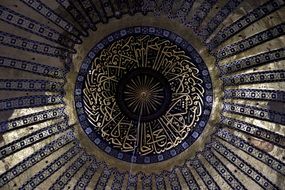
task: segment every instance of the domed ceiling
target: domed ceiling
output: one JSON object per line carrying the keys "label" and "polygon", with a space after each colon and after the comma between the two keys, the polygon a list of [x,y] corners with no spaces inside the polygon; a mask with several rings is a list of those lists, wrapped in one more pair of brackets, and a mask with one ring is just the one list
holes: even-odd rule
{"label": "domed ceiling", "polygon": [[143,0],[11,0],[0,2],[0,134],[0,189],[129,189],[284,189],[285,183],[285,50],[285,15],[284,0]]}

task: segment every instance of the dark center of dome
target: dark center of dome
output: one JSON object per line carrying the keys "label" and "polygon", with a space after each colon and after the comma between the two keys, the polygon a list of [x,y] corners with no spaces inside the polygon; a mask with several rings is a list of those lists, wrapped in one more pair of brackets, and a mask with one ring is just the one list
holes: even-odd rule
{"label": "dark center of dome", "polygon": [[171,89],[169,84],[166,78],[159,72],[149,68],[144,67],[132,70],[122,77],[118,84],[117,93],[117,102],[120,108],[125,115],[131,119],[135,120],[146,121],[150,121],[157,118],[163,114],[167,109],[170,103],[171,97]]}

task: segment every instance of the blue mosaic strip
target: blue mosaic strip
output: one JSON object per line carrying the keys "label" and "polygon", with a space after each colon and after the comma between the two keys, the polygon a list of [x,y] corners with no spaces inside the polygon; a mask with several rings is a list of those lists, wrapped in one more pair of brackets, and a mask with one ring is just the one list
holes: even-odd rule
{"label": "blue mosaic strip", "polygon": [[13,91],[25,91],[34,92],[38,91],[47,92],[58,92],[62,94],[64,90],[63,87],[64,87],[64,83],[51,81],[43,80],[33,80],[19,79],[15,80],[5,79],[0,79],[0,90]]}
{"label": "blue mosaic strip", "polygon": [[36,53],[53,57],[65,58],[69,55],[67,54],[76,53],[73,51],[71,51],[64,48],[54,46],[44,43],[38,41],[30,40],[29,39],[20,37],[15,35],[0,31],[0,44],[18,49],[30,52]]}
{"label": "blue mosaic strip", "polygon": [[135,190],[137,189],[138,179],[138,175],[133,175],[129,173],[128,178],[128,180],[126,190]]}
{"label": "blue mosaic strip", "polygon": [[238,137],[232,134],[228,131],[224,129],[220,129],[216,134],[219,138],[225,141],[241,150],[262,162],[274,170],[282,174],[283,175],[285,175],[285,164],[276,158],[272,156],[266,152],[250,144]]}
{"label": "blue mosaic strip", "polygon": [[205,168],[204,166],[198,158],[194,158],[196,159],[190,161],[190,163],[194,168],[204,183],[208,190],[220,190],[220,188],[217,184],[216,182],[208,172]]}
{"label": "blue mosaic strip", "polygon": [[163,174],[158,174],[160,175],[155,175],[155,180],[156,188],[159,189],[166,189],[166,187],[164,179]]}
{"label": "blue mosaic strip", "polygon": [[72,48],[73,44],[71,40],[57,31],[32,19],[18,13],[12,10],[7,8],[0,5],[0,20],[1,20],[9,24],[11,24],[19,28],[29,32],[36,35],[40,36],[50,41],[52,41],[66,47]]}
{"label": "blue mosaic strip", "polygon": [[200,190],[200,188],[195,179],[192,173],[188,167],[189,166],[185,165],[181,167],[179,167],[179,169],[183,177],[189,188],[189,189],[194,190]]}
{"label": "blue mosaic strip", "polygon": [[222,77],[223,83],[226,86],[240,85],[247,84],[266,83],[277,82],[285,81],[285,70],[274,70],[270,71],[254,72],[252,73],[235,75],[230,77]]}
{"label": "blue mosaic strip", "polygon": [[26,180],[25,184],[21,187],[18,189],[25,190],[30,190],[34,189],[49,177],[61,168],[68,162],[73,159],[76,155],[80,153],[83,150],[77,145],[75,145],[51,163],[46,167],[32,177],[27,181]]}
{"label": "blue mosaic strip", "polygon": [[262,120],[269,121],[274,123],[285,124],[285,114],[284,114],[266,109],[259,108],[251,106],[247,106],[240,104],[223,103],[223,112],[226,112],[233,113],[241,115],[248,116],[252,118],[256,118]]}
{"label": "blue mosaic strip", "polygon": [[64,70],[59,68],[41,64],[33,62],[26,61],[7,57],[0,56],[0,67],[3,67],[15,69],[23,71],[30,72],[34,74],[45,76],[58,79],[64,79],[66,74]]}
{"label": "blue mosaic strip", "polygon": [[98,12],[95,6],[91,0],[79,0],[81,1],[77,1],[79,2],[81,6],[84,10],[86,14],[92,22],[93,24],[94,25],[98,24],[96,23],[102,22],[102,21]]}
{"label": "blue mosaic strip", "polygon": [[191,28],[195,30],[194,31],[198,32],[197,29],[201,24],[210,11],[213,7],[216,4],[217,0],[204,0],[201,4],[199,8],[195,9],[197,11],[194,14],[193,18],[190,20],[189,24]]}
{"label": "blue mosaic strip", "polygon": [[260,6],[259,6],[242,17],[229,26],[225,28],[218,32],[218,33],[207,45],[210,51],[211,51],[230,38],[236,34],[249,26],[255,22],[267,16],[268,15],[284,6],[285,2],[282,0],[270,0]]}
{"label": "blue mosaic strip", "polygon": [[279,134],[274,132],[252,124],[234,119],[222,116],[220,123],[221,123],[221,127],[228,127],[232,129],[234,129],[252,136],[266,141],[283,148],[285,148],[285,136],[283,136]]}
{"label": "blue mosaic strip", "polygon": [[238,7],[243,0],[228,0],[228,1],[215,16],[214,15],[210,21],[205,26],[205,27],[200,29],[198,34],[199,34],[201,38],[205,41],[218,27],[228,16],[229,15]]}
{"label": "blue mosaic strip", "polygon": [[95,26],[93,25],[91,20],[86,16],[81,13],[78,9],[74,3],[74,1],[66,0],[57,0],[58,3],[71,15],[74,19],[86,32],[87,34],[88,29],[91,28],[93,30],[95,30]]}
{"label": "blue mosaic strip", "polygon": [[85,190],[90,182],[92,178],[97,171],[98,168],[100,164],[99,164],[92,156],[93,160],[91,163],[84,172],[83,174],[79,179],[76,184],[74,188],[76,190]]}
{"label": "blue mosaic strip", "polygon": [[172,172],[167,175],[170,185],[172,190],[181,190],[182,188],[179,181],[178,177],[175,171],[176,170],[172,170]]}
{"label": "blue mosaic strip", "polygon": [[142,189],[145,190],[152,190],[152,181],[153,175],[145,175],[144,173],[140,174],[142,175]]}
{"label": "blue mosaic strip", "polygon": [[273,90],[269,90],[251,89],[235,89],[233,90],[225,90],[224,93],[224,98],[227,99],[244,99],[257,100],[268,101],[285,102],[285,91]]}
{"label": "blue mosaic strip", "polygon": [[143,4],[141,8],[142,9],[142,13],[145,14],[149,13],[150,12],[154,12],[154,11],[156,7],[156,2],[152,0],[143,0],[144,3]]}
{"label": "blue mosaic strip", "polygon": [[281,48],[275,50],[259,54],[253,56],[238,60],[236,60],[228,64],[219,64],[219,68],[221,72],[222,75],[229,74],[234,72],[239,71],[246,69],[247,69],[274,62],[277,62],[285,59],[285,48]]}
{"label": "blue mosaic strip", "polygon": [[27,147],[37,143],[47,138],[56,134],[58,134],[66,130],[71,127],[67,124],[67,120],[62,122],[61,122],[41,129],[25,136],[18,139],[10,143],[5,145],[0,148],[0,159],[1,159],[5,158],[14,153],[19,151]]}
{"label": "blue mosaic strip", "polygon": [[[123,183],[126,175],[126,173],[121,173],[117,171],[115,171],[114,178],[111,189],[114,190],[121,190],[122,188]],[[144,189],[144,186],[143,187]]]}
{"label": "blue mosaic strip", "polygon": [[239,190],[246,190],[246,187],[236,178],[234,174],[232,174],[230,170],[225,166],[219,158],[214,155],[211,151],[207,150],[201,154],[205,157],[205,158],[213,167],[220,175],[228,184],[232,189]]}
{"label": "blue mosaic strip", "polygon": [[62,107],[59,108],[51,109],[39,112],[32,114],[27,115],[13,119],[5,121],[0,122],[0,133],[2,134],[6,132],[28,126],[33,125],[46,121],[50,120],[55,119],[66,116],[64,112],[64,108]]}
{"label": "blue mosaic strip", "polygon": [[264,189],[272,189],[276,190],[278,189],[273,183],[257,170],[255,168],[251,167],[251,165],[244,160],[229,149],[227,147],[216,141],[215,140],[212,144],[212,148],[218,153],[225,158],[232,164],[235,166],[242,172],[258,184]]}
{"label": "blue mosaic strip", "polygon": [[74,25],[69,22],[56,13],[54,11],[39,0],[19,0],[22,2],[33,9],[44,17],[52,22],[56,25],[64,30],[70,34],[70,36],[69,36],[73,41],[77,43],[81,43],[82,41],[80,38],[81,35],[86,35],[85,31],[81,31],[77,29]]}
{"label": "blue mosaic strip", "polygon": [[6,99],[0,100],[0,111],[4,111],[16,109],[27,108],[39,107],[44,106],[60,104],[64,104],[63,96],[61,95],[40,95],[38,96],[27,96],[16,98]]}
{"label": "blue mosaic strip", "polygon": [[187,26],[189,25],[187,25],[189,21],[187,18],[187,17],[189,14],[192,8],[194,1],[195,0],[183,0],[183,1],[180,8],[179,9],[176,14],[176,16],[179,20],[181,22]]}
{"label": "blue mosaic strip", "polygon": [[113,172],[113,169],[110,169],[106,166],[105,166],[101,174],[100,175],[99,179],[97,181],[95,188],[97,190],[105,190],[109,179]]}
{"label": "blue mosaic strip", "polygon": [[68,131],[67,135],[62,136],[57,139],[46,145],[42,148],[38,150],[34,153],[26,158],[18,164],[14,166],[7,171],[0,175],[0,187],[2,187],[6,184],[11,181],[18,176],[23,173],[30,168],[35,165],[39,162],[51,155],[58,150],[73,141],[74,141],[75,137],[72,131]]}
{"label": "blue mosaic strip", "polygon": [[252,36],[245,39],[237,42],[233,44],[227,46],[219,50],[216,55],[217,59],[223,59],[227,57],[232,56],[249,49],[261,44],[285,34],[285,24],[283,23],[280,24]]}
{"label": "blue mosaic strip", "polygon": [[60,190],[64,189],[64,188],[72,178],[82,167],[86,162],[88,158],[88,157],[85,152],[80,155],[79,156],[67,169],[63,172],[49,188],[49,190]]}

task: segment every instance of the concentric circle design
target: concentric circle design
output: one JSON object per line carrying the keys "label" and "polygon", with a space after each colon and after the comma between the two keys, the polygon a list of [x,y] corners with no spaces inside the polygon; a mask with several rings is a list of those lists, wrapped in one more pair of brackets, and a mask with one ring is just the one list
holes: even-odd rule
{"label": "concentric circle design", "polygon": [[164,75],[159,72],[149,68],[145,67],[139,67],[141,68],[131,70],[118,82],[117,95],[117,102],[119,107],[124,114],[128,117],[133,120],[144,122],[149,121],[156,119],[166,112],[170,104],[171,98],[171,89],[170,85]]}
{"label": "concentric circle design", "polygon": [[[1,46],[0,67],[0,169],[0,189],[133,189],[266,189],[271,190],[284,189],[285,181],[285,40],[285,1],[281,0],[246,1],[240,0],[217,0],[213,1],[171,0],[116,1],[104,0],[60,0],[52,1],[30,0],[2,1],[0,3],[0,42]],[[157,146],[166,135],[169,147],[157,152],[140,142]],[[188,102],[176,94],[188,94],[195,101],[173,107],[175,101]],[[173,116],[169,125],[158,125],[157,122],[167,115],[170,109]],[[133,138],[133,144],[129,143],[130,151],[126,151],[126,147],[114,145],[121,142],[130,142]],[[166,73],[156,65],[167,67],[175,63],[175,67]],[[190,117],[201,104],[201,115],[195,118]],[[131,66],[137,63],[135,67],[126,67],[118,64],[127,59],[127,66]],[[176,74],[183,71],[191,75],[184,77]],[[214,97],[211,93],[211,82],[208,77],[209,73],[212,80]],[[183,121],[187,127],[180,130],[181,125],[178,121]],[[159,27],[140,27],[126,28],[134,25]],[[179,65],[179,60],[186,60],[187,64]],[[105,121],[119,125],[106,125],[102,125]],[[186,41],[168,30],[179,33]],[[138,163],[157,163],[153,164],[130,164],[131,161]],[[188,115],[187,120],[176,115]],[[151,137],[161,137],[156,141],[151,141]],[[175,145],[170,139],[179,139]],[[148,123],[148,130],[141,130]],[[130,129],[127,137],[125,133],[126,129]],[[146,154],[141,151],[152,150]],[[209,69],[204,66],[203,59]],[[185,138],[178,135],[183,133]],[[189,106],[185,110],[182,106]],[[188,123],[194,121],[193,126]]]}
{"label": "concentric circle design", "polygon": [[212,86],[208,71],[202,59],[190,44],[176,34],[160,28],[150,27],[133,27],[118,31],[108,36],[93,48],[83,62],[76,84],[76,105],[81,125],[91,140],[102,150],[115,157],[125,161],[139,163],[152,163],[168,159],[180,153],[189,147],[201,134],[206,124],[211,111],[212,99]]}

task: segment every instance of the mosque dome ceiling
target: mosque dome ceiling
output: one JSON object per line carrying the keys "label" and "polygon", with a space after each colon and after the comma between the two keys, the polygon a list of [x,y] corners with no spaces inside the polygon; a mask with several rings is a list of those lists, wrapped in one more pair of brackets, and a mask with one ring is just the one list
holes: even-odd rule
{"label": "mosque dome ceiling", "polygon": [[285,171],[285,48],[284,0],[129,0],[10,0],[0,2],[0,181],[0,189],[185,189],[284,189]]}

